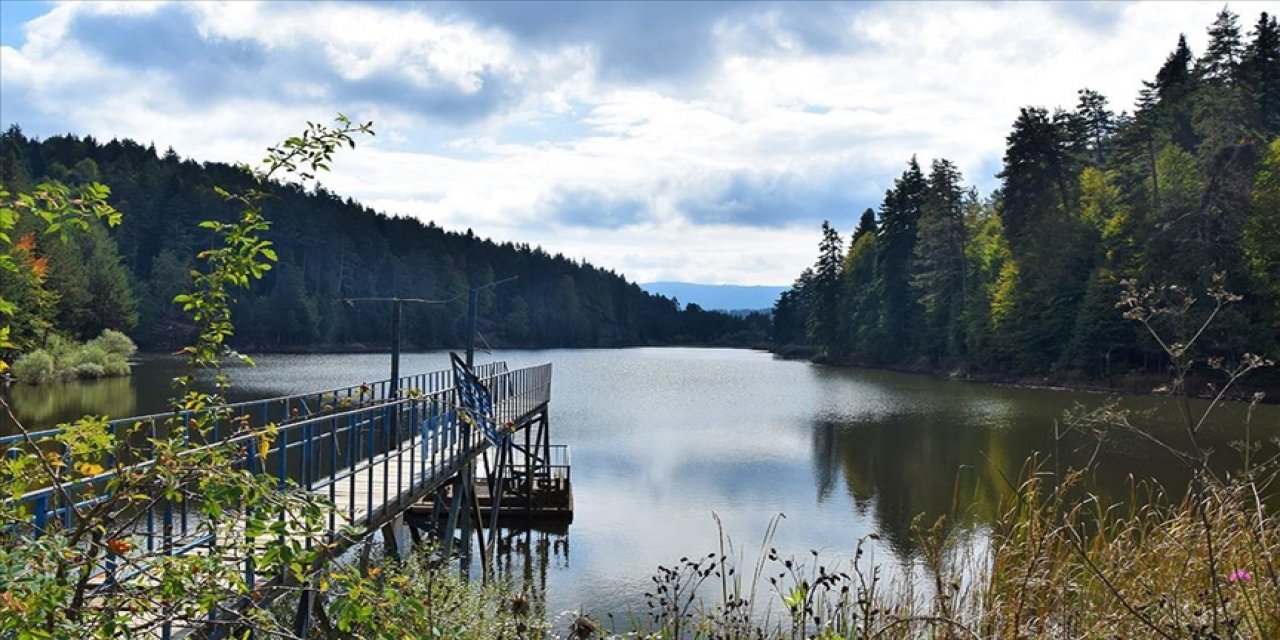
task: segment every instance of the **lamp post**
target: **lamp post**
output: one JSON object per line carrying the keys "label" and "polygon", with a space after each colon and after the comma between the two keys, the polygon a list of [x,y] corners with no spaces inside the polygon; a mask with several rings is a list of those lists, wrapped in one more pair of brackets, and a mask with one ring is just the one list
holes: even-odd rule
{"label": "lamp post", "polygon": [[391,363],[389,387],[383,400],[393,399],[399,395],[399,381],[401,342],[401,324],[402,306],[406,303],[443,304],[457,300],[459,297],[443,300],[435,300],[416,298],[378,297],[372,298],[344,298],[339,301],[353,307],[357,303],[391,302],[393,307],[390,326],[391,334]]}
{"label": "lamp post", "polygon": [[[399,371],[401,344],[401,321],[402,305],[406,303],[437,304],[445,304],[459,300],[462,294],[447,299],[435,299],[384,297],[346,298],[338,300],[352,307],[357,303],[391,302],[393,306],[391,321],[391,367],[390,380],[391,388],[387,396],[398,396]],[[480,291],[516,280],[519,276],[514,276],[471,288],[468,292],[468,307],[466,353],[466,363],[469,368],[474,367],[474,353],[477,334],[478,298]]]}
{"label": "lamp post", "polygon": [[477,334],[478,301],[479,291],[516,280],[519,276],[513,276],[476,287],[471,288],[469,292],[468,317],[468,331],[466,355],[466,363],[469,369],[474,366],[474,353]]}

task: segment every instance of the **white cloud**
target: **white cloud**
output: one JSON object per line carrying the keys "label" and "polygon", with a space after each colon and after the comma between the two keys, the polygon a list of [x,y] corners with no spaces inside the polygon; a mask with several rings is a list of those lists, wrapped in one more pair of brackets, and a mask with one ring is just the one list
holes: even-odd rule
{"label": "white cloud", "polygon": [[[977,184],[990,189],[1009,125],[1022,105],[1072,106],[1077,89],[1087,86],[1107,94],[1117,110],[1129,107],[1143,79],[1152,77],[1182,31],[1198,51],[1219,2],[1129,5],[901,3],[847,6],[761,5],[654,7],[642,4],[565,7],[421,6],[236,2],[192,5],[66,3],[28,24],[22,48],[0,47],[0,92],[5,118],[40,136],[66,132],[131,137],[201,159],[245,160],[307,121],[341,110],[376,123],[380,137],[339,160],[325,186],[390,213],[420,216],[501,240],[528,241],[638,278],[748,283],[787,283],[812,259],[816,221],[830,217],[840,229],[851,228],[862,206],[872,206],[912,154],[950,157]],[[581,216],[583,203],[612,207],[617,216]],[[167,50],[147,50],[151,35],[175,39]],[[638,37],[641,27],[657,30],[652,38]]]}

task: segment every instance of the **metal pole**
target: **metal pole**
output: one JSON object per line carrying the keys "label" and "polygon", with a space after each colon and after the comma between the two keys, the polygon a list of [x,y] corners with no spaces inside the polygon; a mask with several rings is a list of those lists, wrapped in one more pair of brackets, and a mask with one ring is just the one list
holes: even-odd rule
{"label": "metal pole", "polygon": [[[461,570],[464,579],[470,579],[470,541],[472,517],[479,518],[474,486],[474,466],[469,458],[460,471],[464,499],[469,502],[463,505]],[[473,368],[476,332],[478,297],[478,289],[472,288],[469,293],[466,362],[468,369]],[[463,430],[463,448],[466,455],[470,454],[473,445],[471,428],[466,426]],[[485,554],[483,548],[480,553]]]}
{"label": "metal pole", "polygon": [[391,322],[391,362],[390,385],[385,399],[390,400],[398,398],[399,391],[398,386],[400,374],[401,326],[401,319],[402,299],[393,299],[393,308]]}
{"label": "metal pole", "polygon": [[468,333],[466,355],[466,363],[468,368],[473,367],[475,346],[477,331],[478,299],[479,288],[472,288],[469,295],[468,314]]}

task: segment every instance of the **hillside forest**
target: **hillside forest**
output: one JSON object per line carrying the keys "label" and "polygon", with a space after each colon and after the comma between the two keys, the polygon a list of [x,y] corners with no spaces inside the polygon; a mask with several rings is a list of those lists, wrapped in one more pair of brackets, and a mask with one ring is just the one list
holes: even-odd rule
{"label": "hillside forest", "polygon": [[1221,310],[1201,342],[1207,354],[1238,356],[1246,352],[1279,356],[1280,322],[1280,34],[1275,17],[1263,12],[1250,27],[1225,7],[1208,29],[1208,47],[1197,55],[1182,36],[1152,80],[1144,82],[1133,111],[1115,111],[1104,94],[1082,88],[1072,108],[1023,107],[1007,135],[998,189],[984,197],[965,183],[954,162],[911,158],[878,207],[863,212],[847,242],[830,222],[823,224],[817,259],[775,303],[774,336],[781,344],[810,345],[819,360],[942,372],[1105,377],[1137,371],[1155,371],[1166,362],[1157,344],[1116,306],[1129,281],[1160,288],[1168,306],[1180,309],[1186,293],[1198,298],[1186,314],[1164,313],[1152,319],[1170,342],[1185,341],[1215,305],[1208,293],[1216,288],[1241,297]]}
{"label": "hillside forest", "polygon": [[[648,293],[616,273],[521,243],[496,242],[413,219],[384,215],[323,189],[276,183],[266,206],[272,225],[268,235],[280,260],[262,281],[237,296],[233,347],[245,351],[386,349],[390,341],[391,303],[344,304],[346,298],[417,298],[446,302],[403,305],[403,346],[408,349],[459,348],[465,344],[468,290],[516,275],[516,280],[479,293],[478,317],[481,345],[520,347],[590,347],[681,344],[757,345],[766,341],[770,323],[765,312],[739,318]],[[100,182],[111,190],[109,202],[124,215],[122,224],[112,228],[99,225],[62,243],[56,235],[36,233],[36,220],[20,221],[12,245],[19,270],[0,272],[0,292],[16,306],[11,335],[19,353],[69,339],[85,341],[111,329],[127,332],[143,350],[165,350],[186,342],[193,328],[173,297],[188,290],[196,253],[209,247],[214,235],[197,226],[204,220],[231,220],[234,208],[214,192],[215,186],[238,192],[253,185],[248,171],[222,163],[201,163],[127,139],[101,143],[90,137],[60,135],[37,141],[12,124],[0,138],[0,186],[19,194],[48,179],[70,184]]]}

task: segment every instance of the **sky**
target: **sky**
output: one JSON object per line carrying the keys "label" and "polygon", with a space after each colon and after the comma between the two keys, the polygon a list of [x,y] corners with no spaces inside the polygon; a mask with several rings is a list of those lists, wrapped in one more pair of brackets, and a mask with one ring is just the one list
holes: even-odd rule
{"label": "sky", "polygon": [[[1151,78],[1183,32],[1198,55],[1221,2],[1068,2],[664,3],[660,2],[508,3],[187,2],[53,3],[0,0],[0,127],[15,123],[37,138],[71,132],[104,140],[127,137],[201,161],[254,161],[267,146],[337,112],[374,124],[377,136],[340,155],[322,185],[390,215],[412,216],[500,241],[526,242],[620,272],[631,280],[786,285],[813,262],[824,218],[848,236],[864,208],[876,206],[910,159],[949,158],[984,195],[996,186],[1005,137],[1021,106],[1071,107],[1084,86],[1104,93],[1118,112],[1131,107],[1144,79]],[[1247,26],[1279,3],[1232,3]]]}

